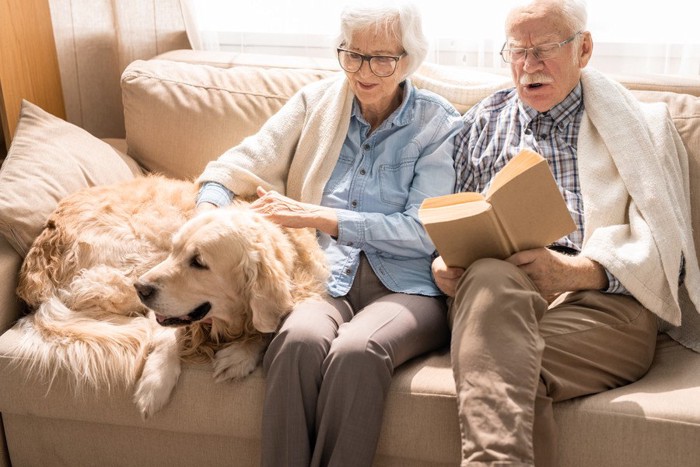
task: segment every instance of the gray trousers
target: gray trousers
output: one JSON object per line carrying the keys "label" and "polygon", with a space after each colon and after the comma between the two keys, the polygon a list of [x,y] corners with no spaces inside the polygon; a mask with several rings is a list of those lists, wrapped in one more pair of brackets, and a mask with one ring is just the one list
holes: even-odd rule
{"label": "gray trousers", "polygon": [[383,286],[364,257],[348,296],[320,301],[308,301],[297,306],[282,324],[266,352],[263,364],[267,376],[262,425],[262,465],[271,467],[316,466],[371,466],[374,457],[382,422],[384,402],[395,368],[409,359],[447,344],[449,337],[445,302],[439,298],[393,293]]}
{"label": "gray trousers", "polygon": [[462,466],[493,465],[556,467],[557,432],[552,410],[552,403],[621,386],[637,380],[647,372],[654,355],[657,331],[657,318],[631,296],[589,291],[565,293],[550,305],[545,301],[527,275],[508,262],[488,259],[475,262],[462,276],[449,312],[452,327],[451,358],[456,383],[462,444]]}

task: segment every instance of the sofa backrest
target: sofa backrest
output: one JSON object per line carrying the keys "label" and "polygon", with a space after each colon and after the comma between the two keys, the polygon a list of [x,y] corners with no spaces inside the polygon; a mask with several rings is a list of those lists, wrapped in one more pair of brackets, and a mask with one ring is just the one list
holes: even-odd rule
{"label": "sofa backrest", "polygon": [[[196,178],[208,162],[253,133],[303,85],[339,72],[335,62],[323,60],[240,54],[176,51],[167,53],[155,60],[137,61],[128,66],[122,77],[122,84],[128,154],[148,170],[180,178]],[[696,246],[700,252],[700,96],[700,78],[686,78],[643,75],[616,77],[642,101],[666,103],[688,151],[692,210]],[[444,96],[462,112],[493,92],[511,85],[511,79],[501,70],[485,72],[467,68],[424,64],[412,78],[417,86],[429,89]]]}

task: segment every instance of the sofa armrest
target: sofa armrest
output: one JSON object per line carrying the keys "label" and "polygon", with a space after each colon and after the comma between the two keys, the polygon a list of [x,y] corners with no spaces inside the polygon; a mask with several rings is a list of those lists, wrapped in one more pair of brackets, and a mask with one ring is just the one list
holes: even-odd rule
{"label": "sofa armrest", "polygon": [[0,283],[0,334],[4,332],[13,325],[16,320],[21,316],[23,307],[22,303],[17,297],[15,292],[18,280],[18,273],[21,265],[22,259],[5,238],[4,236],[0,236],[0,275],[3,279]]}
{"label": "sofa armrest", "polygon": [[9,454],[5,437],[3,421],[0,415],[0,467],[10,467],[11,465],[9,457]]}

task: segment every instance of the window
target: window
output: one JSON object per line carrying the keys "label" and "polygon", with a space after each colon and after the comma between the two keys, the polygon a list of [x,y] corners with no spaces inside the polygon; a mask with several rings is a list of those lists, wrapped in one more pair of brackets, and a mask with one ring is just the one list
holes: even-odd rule
{"label": "window", "polygon": [[[188,29],[194,47],[239,52],[296,55],[335,59],[333,40],[336,34],[339,14],[346,1],[332,0],[264,0],[257,2],[232,2],[228,0],[181,0],[190,17]],[[700,16],[700,3],[677,0],[670,0],[646,8],[636,1],[588,0],[588,28],[593,34],[594,54],[590,64],[604,72],[621,73],[656,73],[700,75],[700,28],[695,24]],[[416,2],[423,12],[424,26],[432,45],[427,61],[443,64],[492,68],[505,68],[498,53],[504,40],[503,24],[509,1],[431,0]]]}

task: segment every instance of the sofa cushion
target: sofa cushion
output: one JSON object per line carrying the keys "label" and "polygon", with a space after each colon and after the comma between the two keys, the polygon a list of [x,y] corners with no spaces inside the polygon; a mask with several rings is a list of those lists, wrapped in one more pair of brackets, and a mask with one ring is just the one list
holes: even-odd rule
{"label": "sofa cushion", "polygon": [[[30,456],[50,453],[67,465],[78,465],[81,458],[89,457],[96,466],[104,460],[85,455],[97,446],[107,449],[106,456],[113,451],[105,446],[132,444],[133,451],[120,454],[120,465],[145,465],[142,459],[159,446],[143,447],[143,443],[135,433],[142,428],[170,433],[169,438],[210,439],[249,439],[258,444],[260,439],[264,385],[264,378],[261,366],[241,381],[214,383],[210,364],[185,364],[170,401],[162,410],[144,422],[132,400],[132,388],[113,387],[76,393],[63,370],[50,384],[27,376],[25,371],[19,370],[11,350],[22,337],[16,326],[0,336],[0,410],[4,418],[14,419],[16,414],[40,420],[32,429],[43,432],[54,427],[46,421],[63,420],[86,423],[95,430],[88,435],[95,441],[78,452],[75,440],[57,441],[66,439],[63,432],[47,432],[45,438],[35,432],[30,438],[37,449],[22,454]],[[416,465],[430,465],[433,461],[453,466],[459,455],[459,430],[456,413],[455,392],[447,350],[441,350],[413,360],[397,369],[390,388],[377,455],[383,457],[419,459]],[[47,459],[28,458],[12,460],[21,465],[47,465]],[[235,465],[259,465],[257,448],[248,458],[238,460]],[[225,456],[235,455],[227,445],[215,465],[226,465]],[[94,435],[120,432],[128,438],[111,438]],[[188,443],[175,449],[191,450],[193,445]],[[425,420],[439,421],[426,428]],[[210,458],[215,453],[207,453],[205,458]]]}
{"label": "sofa cushion", "polygon": [[697,436],[700,430],[700,354],[683,347],[664,335],[659,335],[657,342],[656,353],[649,372],[635,383],[588,397],[582,397],[554,404],[554,414],[558,425],[559,463],[563,466],[685,466],[698,465]]}
{"label": "sofa cushion", "polygon": [[[98,393],[75,394],[64,375],[54,380],[51,389],[18,371],[10,350],[20,337],[15,328],[0,336],[0,409],[5,419],[28,424],[26,429],[14,433],[16,438],[30,440],[32,448],[23,449],[17,463],[23,465],[44,465],[52,461],[45,456],[58,456],[68,465],[78,464],[87,457],[96,463],[109,463],[115,447],[131,447],[119,453],[122,465],[137,464],[152,455],[155,459],[172,458],[177,452],[185,457],[194,444],[216,441],[212,448],[216,453],[203,454],[210,464],[225,465],[227,456],[236,456],[236,440],[250,440],[248,458],[238,458],[237,465],[258,465],[264,378],[260,367],[243,381],[214,384],[210,367],[202,364],[186,364],[168,405],[149,420],[142,421],[131,399],[131,390],[105,388]],[[555,417],[558,424],[561,465],[695,465],[696,434],[700,423],[700,371],[700,356],[661,335],[657,344],[657,352],[648,374],[635,383],[599,394],[554,404]],[[412,360],[397,368],[389,391],[375,464],[382,465],[382,459],[406,459],[401,465],[458,465],[460,449],[455,391],[448,351],[444,349]],[[144,440],[154,437],[159,432],[169,448],[165,450]],[[83,431],[71,439],[72,431],[63,432],[68,427],[83,425]],[[90,443],[76,443],[76,439],[92,439]]]}
{"label": "sofa cushion", "polygon": [[166,60],[150,60],[132,62],[122,74],[122,92],[128,153],[148,170],[179,178],[194,178],[202,172],[207,162],[216,158],[228,148],[237,144],[245,137],[251,135],[299,89],[304,85],[336,73],[328,70],[265,68],[242,66],[228,69]]}
{"label": "sofa cushion", "polygon": [[114,182],[131,178],[142,172],[135,162],[109,145],[80,128],[48,113],[30,102],[23,101],[18,124],[9,152],[0,170],[0,231],[17,252],[23,257],[42,228],[46,220],[60,199],[84,187]]}
{"label": "sofa cushion", "polygon": [[482,71],[471,68],[424,63],[415,73],[412,79],[417,87],[430,90],[446,98],[460,113],[464,113],[477,103],[499,90],[513,86],[512,79],[507,69],[500,72],[496,70]]}
{"label": "sofa cushion", "polygon": [[[473,68],[442,65],[424,62],[411,77],[417,87],[427,89],[442,95],[462,113],[495,91],[513,86],[508,68],[478,70]],[[243,66],[264,68],[303,69],[341,71],[336,59],[310,57],[212,51],[188,50],[181,49],[166,52],[155,58],[166,60],[213,66],[220,68],[230,68]]]}

